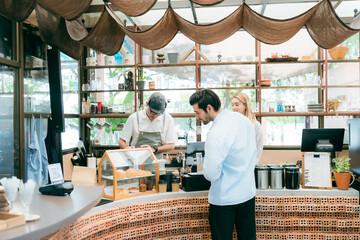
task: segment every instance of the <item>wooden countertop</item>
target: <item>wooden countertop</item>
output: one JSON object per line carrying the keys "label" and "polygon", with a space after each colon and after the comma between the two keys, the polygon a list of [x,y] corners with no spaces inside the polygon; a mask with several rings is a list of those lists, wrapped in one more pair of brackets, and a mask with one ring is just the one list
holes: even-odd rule
{"label": "wooden countertop", "polygon": [[[96,205],[101,199],[103,191],[103,186],[75,186],[73,192],[68,196],[52,196],[42,195],[38,190],[38,186],[35,190],[34,196],[30,208],[30,214],[36,214],[42,216],[38,221],[27,223],[24,225],[0,232],[0,239],[22,239],[27,240],[38,239],[53,233],[75,221],[77,219],[83,215]],[[14,211],[22,211],[22,207],[19,201],[19,197],[18,197],[14,207]]]}

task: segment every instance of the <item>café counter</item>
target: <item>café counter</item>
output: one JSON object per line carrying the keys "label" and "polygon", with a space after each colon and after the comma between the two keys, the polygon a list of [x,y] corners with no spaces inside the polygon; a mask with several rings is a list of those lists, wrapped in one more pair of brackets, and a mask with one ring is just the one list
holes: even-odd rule
{"label": "caf\u00e9 counter", "polygon": [[[40,215],[40,219],[36,221],[27,223],[23,225],[5,230],[0,232],[0,239],[14,240],[19,239],[29,240],[42,238],[56,232],[64,227],[68,226],[95,206],[101,199],[103,191],[103,186],[74,186],[74,189],[70,195],[66,196],[53,196],[43,195],[38,191],[38,187],[36,188],[30,208],[30,214],[35,214]],[[19,199],[15,202],[14,211],[23,211]]]}
{"label": "caf\u00e9 counter", "polygon": [[[171,192],[148,195],[111,202],[91,209],[87,214],[56,233],[47,237],[46,239],[159,239],[210,239],[211,237],[208,219],[208,203],[207,199],[208,191],[181,192]],[[352,239],[360,234],[360,221],[359,192],[351,188],[347,191],[335,190],[306,189],[290,190],[286,189],[276,190],[258,190],[256,198],[256,215],[257,239],[335,239],[334,236],[339,236],[343,239]]]}

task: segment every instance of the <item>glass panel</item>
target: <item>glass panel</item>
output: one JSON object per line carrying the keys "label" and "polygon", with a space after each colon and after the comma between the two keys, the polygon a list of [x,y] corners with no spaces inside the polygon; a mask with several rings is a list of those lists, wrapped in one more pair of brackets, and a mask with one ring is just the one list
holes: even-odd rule
{"label": "glass panel", "polygon": [[331,86],[360,86],[360,63],[343,63],[338,62],[336,63],[331,63],[329,64],[328,73],[328,85]]}
{"label": "glass panel", "polygon": [[332,110],[339,111],[359,111],[360,109],[360,85],[356,86],[358,87],[350,88],[329,88],[328,91],[328,105],[329,107],[333,107],[336,108]]}
{"label": "glass panel", "polygon": [[264,16],[271,18],[278,19],[286,19],[294,17],[299,15],[307,11],[311,8],[317,4],[315,3],[286,3],[280,4],[282,3],[278,3],[274,4],[268,4],[266,5],[266,9],[264,13]]}
{"label": "glass panel", "polygon": [[[313,104],[318,103],[318,89],[311,88],[307,88],[301,89],[302,88],[290,89],[267,89],[263,88],[261,94],[261,108],[263,112],[285,112],[286,110],[285,106],[291,106],[291,111],[295,110],[295,112],[307,112],[307,104]],[[281,108],[277,107],[281,103],[283,107]]]}
{"label": "glass panel", "polygon": [[24,50],[25,54],[24,87],[24,112],[33,112],[50,113],[50,103],[49,84],[47,67],[46,54],[46,50],[47,46],[43,43],[40,37],[27,31],[24,31]]}
{"label": "glass panel", "polygon": [[353,117],[351,116],[335,116],[337,117],[331,116],[325,116],[324,119],[324,128],[343,128],[345,129],[344,136],[344,144],[348,144],[349,142],[349,127],[348,120]]}
{"label": "glass panel", "polygon": [[300,146],[302,137],[302,128],[303,130],[307,124],[309,126],[306,128],[318,128],[318,117],[290,116],[292,117],[263,117],[261,122],[263,129],[265,133],[264,145],[296,145]]}
{"label": "glass panel", "polygon": [[154,81],[155,89],[168,89],[191,88],[195,88],[195,67],[191,66],[184,66],[182,67],[170,67],[158,68],[160,67],[152,68],[144,68],[143,73],[144,80],[146,80],[145,89],[149,89],[149,83]]}
{"label": "glass panel", "polygon": [[14,112],[15,107],[14,104],[15,93],[15,88],[16,70],[5,66],[0,66],[0,100],[1,104],[0,113],[0,178],[4,177],[8,177],[15,176],[20,177],[19,141],[19,128],[18,121],[15,117],[16,112]]}
{"label": "glass panel", "polygon": [[72,113],[76,114],[79,113],[79,94],[78,90],[79,82],[78,65],[78,61],[75,60],[60,52],[61,64],[61,70],[62,84],[63,96],[64,112],[65,114]]}
{"label": "glass panel", "polygon": [[77,118],[65,118],[65,132],[61,132],[62,149],[68,149],[76,147],[77,143],[78,143],[80,134],[79,132],[80,128],[79,123],[79,119]]}
{"label": "glass panel", "polygon": [[90,139],[91,145],[113,145],[118,146],[118,141],[120,132],[122,131],[123,127],[127,120],[127,118],[91,118],[90,120],[90,124],[87,124],[87,127],[90,128]]}
{"label": "glass panel", "polygon": [[256,77],[256,65],[223,65],[221,66],[201,66],[201,82],[200,84],[201,88],[209,88],[230,87],[247,87],[254,86]]}
{"label": "glass panel", "polygon": [[290,39],[284,43],[276,45],[272,45],[261,43],[261,56],[262,60],[272,56],[272,53],[277,53],[280,58],[282,54],[287,54],[293,57],[299,57],[299,60],[301,60],[302,56],[306,56],[309,59],[318,59],[317,53],[318,47],[312,39],[308,33],[306,29],[302,29]]}
{"label": "glass panel", "polygon": [[212,89],[219,97],[221,101],[222,104],[221,104],[223,108],[231,110],[232,106],[231,103],[232,99],[237,93],[241,92],[248,95],[252,103],[252,109],[255,113],[256,111],[256,90],[254,89],[233,89],[229,90],[225,89]]}
{"label": "glass panel", "polygon": [[271,86],[320,86],[321,80],[318,74],[318,64],[314,63],[304,63],[298,64],[292,63],[294,64],[263,64],[261,71],[262,79],[267,79],[272,80]]}
{"label": "glass panel", "polygon": [[10,59],[14,60],[15,55],[13,46],[15,42],[13,38],[13,22],[10,20],[1,15],[0,16],[0,26],[1,24],[0,33],[0,58],[3,58]]}
{"label": "glass panel", "polygon": [[[175,35],[175,36],[170,42],[169,44],[168,44],[163,48],[153,51],[143,48],[143,57],[141,62],[144,64],[155,63],[153,64],[158,63],[157,56],[158,53],[163,54],[165,58],[164,63],[169,63],[169,55],[166,54],[169,53],[179,53],[177,61],[178,63],[182,57],[195,46],[195,43],[189,39],[184,35],[181,33],[179,33]],[[186,60],[194,61],[195,59],[195,54],[193,51],[192,53]],[[148,62],[142,61],[144,60],[144,56],[148,56],[149,58]],[[176,63],[176,61],[175,61],[171,63]]]}
{"label": "glass panel", "polygon": [[[245,31],[239,31],[234,34],[228,38],[218,43],[209,45],[201,45],[201,52],[208,58],[210,62],[219,62],[219,57],[221,60],[221,62],[227,62],[250,61],[255,61],[255,49],[256,49],[255,45],[256,41],[250,34]],[[236,68],[242,68],[245,66],[236,66]]]}

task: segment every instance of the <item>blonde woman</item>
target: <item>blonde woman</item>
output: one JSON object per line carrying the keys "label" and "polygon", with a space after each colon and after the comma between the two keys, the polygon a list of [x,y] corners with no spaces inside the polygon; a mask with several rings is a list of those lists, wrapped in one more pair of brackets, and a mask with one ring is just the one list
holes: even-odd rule
{"label": "blonde woman", "polygon": [[252,110],[251,107],[251,103],[249,98],[246,94],[240,93],[238,93],[233,97],[232,102],[232,111],[241,113],[242,114],[249,118],[253,123],[255,127],[256,138],[257,156],[257,162],[259,162],[259,160],[262,154],[263,150],[263,132],[261,124],[257,121],[255,115]]}

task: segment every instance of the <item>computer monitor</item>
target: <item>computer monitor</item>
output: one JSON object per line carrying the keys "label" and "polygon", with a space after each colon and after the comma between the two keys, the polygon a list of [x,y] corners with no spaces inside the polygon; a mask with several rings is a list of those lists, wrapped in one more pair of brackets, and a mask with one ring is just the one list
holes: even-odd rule
{"label": "computer monitor", "polygon": [[342,151],[343,145],[344,134],[345,128],[331,128],[327,129],[303,129],[302,137],[301,152],[331,152],[331,159],[335,157],[335,151]]}

